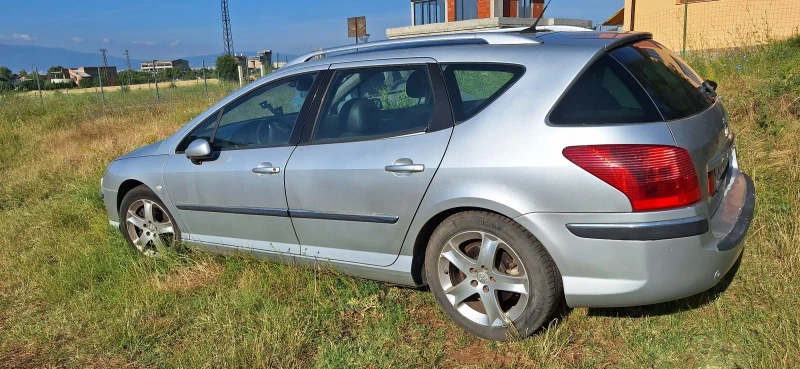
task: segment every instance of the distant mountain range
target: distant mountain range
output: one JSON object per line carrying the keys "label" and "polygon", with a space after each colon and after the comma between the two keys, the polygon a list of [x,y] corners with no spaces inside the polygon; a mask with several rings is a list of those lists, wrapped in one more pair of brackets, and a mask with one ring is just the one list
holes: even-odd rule
{"label": "distant mountain range", "polygon": [[[54,47],[46,47],[23,45],[0,44],[0,66],[6,66],[15,73],[22,69],[30,72],[32,64],[36,64],[41,72],[45,72],[50,66],[59,65],[69,68],[84,66],[95,66],[100,65],[102,61],[99,53],[86,53]],[[181,58],[189,61],[191,67],[200,68],[204,59],[207,66],[212,66],[221,53]],[[126,62],[124,58],[108,55],[108,62],[109,66],[115,66],[120,70],[125,68]],[[273,54],[274,61],[285,61],[288,56],[289,61],[298,56],[290,54]],[[133,68],[138,69],[140,64],[143,60],[131,59]],[[255,51],[246,51],[242,53],[249,56],[258,55]]]}
{"label": "distant mountain range", "polygon": [[[102,64],[100,53],[94,54],[79,52],[62,48],[21,45],[0,44],[0,65],[10,68],[14,74],[23,69],[31,73],[31,66],[35,63],[41,73],[45,73],[50,66],[56,65],[60,65],[67,68],[71,68],[83,66],[96,66]],[[125,68],[126,62],[124,58],[109,55],[107,58],[109,65],[113,65],[119,68]],[[131,59],[131,63],[138,67],[142,60],[137,60]]]}

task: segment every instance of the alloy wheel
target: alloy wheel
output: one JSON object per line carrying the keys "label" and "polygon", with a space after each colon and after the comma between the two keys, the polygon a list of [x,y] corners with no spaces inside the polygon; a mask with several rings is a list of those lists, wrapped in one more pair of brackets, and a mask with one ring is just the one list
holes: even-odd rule
{"label": "alloy wheel", "polygon": [[509,244],[491,233],[479,231],[468,231],[453,236],[443,248],[439,256],[438,267],[439,281],[449,302],[466,318],[478,324],[486,326],[507,326],[523,313],[528,304],[530,290],[530,283],[527,272],[518,255]]}
{"label": "alloy wheel", "polygon": [[155,257],[159,255],[159,249],[175,241],[175,233],[173,224],[167,212],[157,203],[153,201],[145,199],[139,199],[130,205],[127,212],[126,224],[127,231],[131,241],[138,250],[144,255],[150,257]]}

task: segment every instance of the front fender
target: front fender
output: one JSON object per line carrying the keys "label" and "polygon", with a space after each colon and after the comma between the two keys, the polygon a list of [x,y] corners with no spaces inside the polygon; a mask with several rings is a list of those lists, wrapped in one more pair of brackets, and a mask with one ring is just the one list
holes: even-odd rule
{"label": "front fender", "polygon": [[164,204],[182,230],[186,229],[176,209],[170,200],[163,182],[162,169],[167,156],[159,155],[116,160],[111,163],[103,179],[102,191],[105,205],[109,220],[113,223],[120,223],[118,205],[124,195],[119,192],[125,182],[134,181],[144,184],[152,190]]}

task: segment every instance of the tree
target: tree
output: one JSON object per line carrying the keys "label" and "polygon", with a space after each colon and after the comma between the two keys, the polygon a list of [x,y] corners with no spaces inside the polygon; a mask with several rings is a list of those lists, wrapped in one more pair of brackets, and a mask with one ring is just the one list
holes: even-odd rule
{"label": "tree", "polygon": [[60,65],[55,65],[57,66],[52,66],[48,69],[48,73],[57,72],[61,72],[64,68]]}
{"label": "tree", "polygon": [[18,76],[21,78],[23,77],[27,77],[28,74],[26,70],[24,69],[23,69],[18,72]]}
{"label": "tree", "polygon": [[238,80],[238,66],[236,58],[230,55],[223,55],[218,57],[216,61],[216,70],[217,70],[219,79],[223,80],[232,81]]}
{"label": "tree", "polygon": [[6,81],[9,82],[13,82],[12,79],[13,74],[10,69],[4,66],[0,66],[0,80]]}

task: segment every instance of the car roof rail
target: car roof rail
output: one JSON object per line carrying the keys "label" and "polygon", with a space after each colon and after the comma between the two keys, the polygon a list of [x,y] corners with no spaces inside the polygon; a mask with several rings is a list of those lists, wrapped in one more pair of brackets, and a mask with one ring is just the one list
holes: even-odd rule
{"label": "car roof rail", "polygon": [[415,47],[422,47],[428,44],[434,45],[452,41],[468,41],[473,40],[493,45],[510,45],[539,44],[542,42],[532,37],[519,34],[505,33],[496,33],[487,32],[483,33],[469,33],[442,35],[415,37],[373,42],[335,47],[327,49],[319,50],[305,54],[287,63],[284,67],[307,62],[314,58],[321,58],[328,54],[339,53],[350,51],[369,51],[369,49],[384,48],[395,46],[399,48],[404,46]]}

